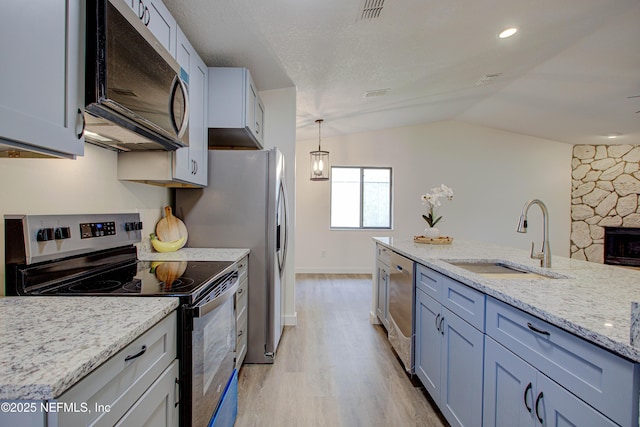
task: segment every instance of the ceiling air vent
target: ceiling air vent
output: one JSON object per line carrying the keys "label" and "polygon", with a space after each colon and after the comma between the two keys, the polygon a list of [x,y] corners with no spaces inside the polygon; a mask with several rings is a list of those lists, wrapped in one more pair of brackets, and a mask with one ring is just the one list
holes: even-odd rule
{"label": "ceiling air vent", "polygon": [[386,95],[389,90],[389,88],[385,88],[385,89],[372,90],[364,92],[364,98],[369,98],[378,97]]}
{"label": "ceiling air vent", "polygon": [[384,4],[384,0],[362,0],[361,7],[357,20],[358,21],[367,20],[371,20],[379,17]]}

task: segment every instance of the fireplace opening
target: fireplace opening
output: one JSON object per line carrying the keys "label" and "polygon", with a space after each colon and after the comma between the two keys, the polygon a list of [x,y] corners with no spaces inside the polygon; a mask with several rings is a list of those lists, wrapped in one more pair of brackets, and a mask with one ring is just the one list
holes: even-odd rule
{"label": "fireplace opening", "polygon": [[604,250],[604,263],[609,264],[629,266],[640,266],[640,228],[616,227],[605,227]]}

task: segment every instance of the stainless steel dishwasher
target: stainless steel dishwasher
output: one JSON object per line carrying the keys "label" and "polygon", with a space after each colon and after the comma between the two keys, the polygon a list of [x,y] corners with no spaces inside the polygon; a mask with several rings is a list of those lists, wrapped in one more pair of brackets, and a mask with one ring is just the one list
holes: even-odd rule
{"label": "stainless steel dishwasher", "polygon": [[408,373],[414,373],[414,359],[413,344],[414,340],[413,317],[414,308],[413,297],[413,280],[414,262],[392,251],[390,260],[391,266],[389,280],[389,299],[388,303],[389,317],[389,327],[388,338]]}

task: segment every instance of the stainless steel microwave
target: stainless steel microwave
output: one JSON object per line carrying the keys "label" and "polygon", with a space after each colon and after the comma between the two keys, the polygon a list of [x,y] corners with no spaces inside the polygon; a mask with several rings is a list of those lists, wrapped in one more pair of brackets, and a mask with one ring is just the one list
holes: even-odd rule
{"label": "stainless steel microwave", "polygon": [[188,145],[189,102],[188,97],[188,76],[178,63],[153,35],[143,22],[123,0],[87,0],[86,41],[85,141],[120,151],[161,150],[174,150]]}

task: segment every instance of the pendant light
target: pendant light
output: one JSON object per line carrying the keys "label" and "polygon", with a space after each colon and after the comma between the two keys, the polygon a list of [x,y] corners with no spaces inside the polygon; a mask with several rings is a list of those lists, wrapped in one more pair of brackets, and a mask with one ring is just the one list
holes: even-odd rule
{"label": "pendant light", "polygon": [[310,152],[310,156],[311,174],[310,179],[313,181],[325,181],[329,180],[329,151],[321,151],[321,124],[323,121],[323,119],[319,119],[315,121],[318,123],[319,131],[318,150]]}

